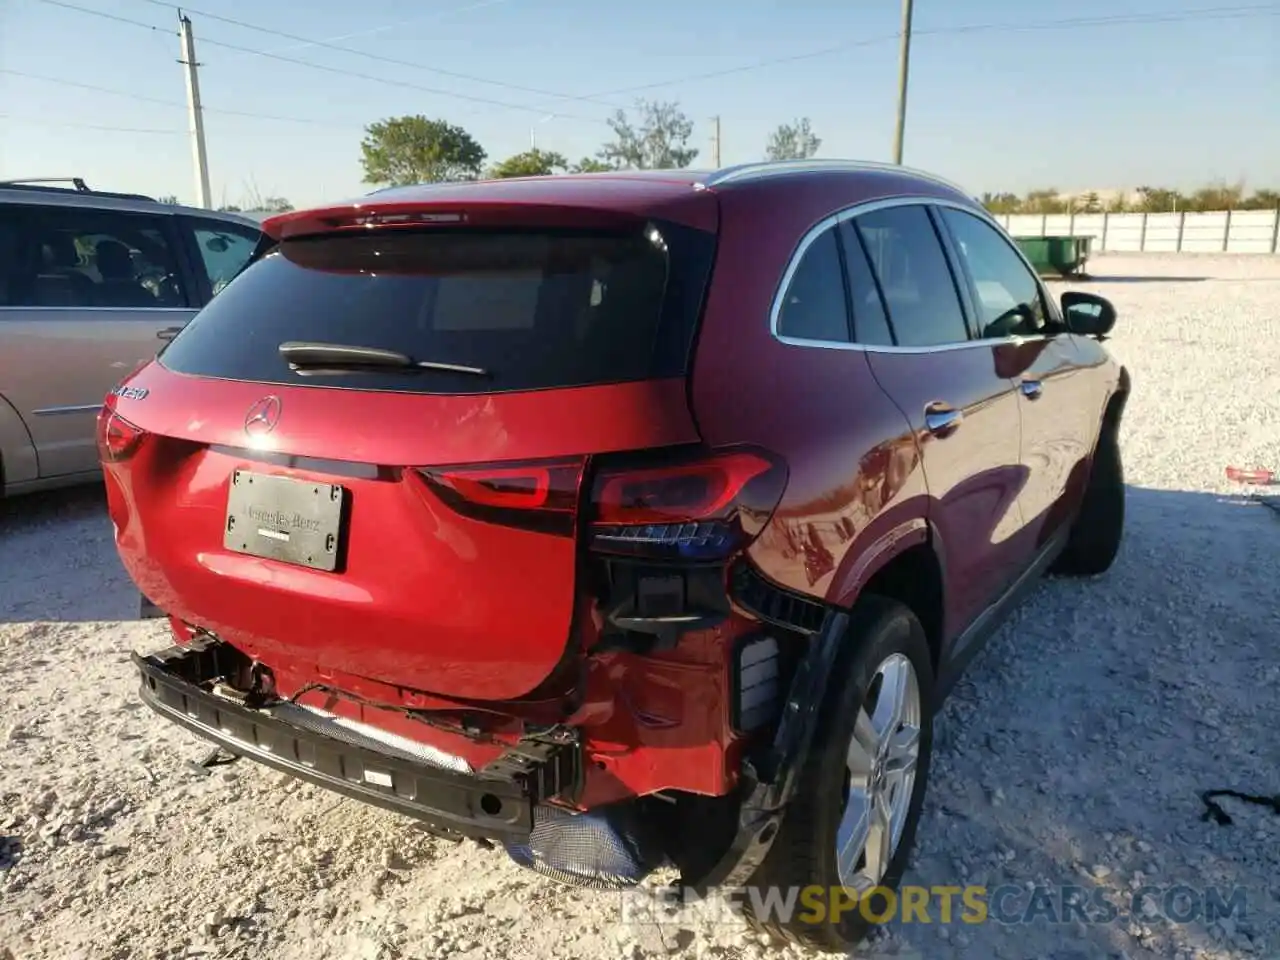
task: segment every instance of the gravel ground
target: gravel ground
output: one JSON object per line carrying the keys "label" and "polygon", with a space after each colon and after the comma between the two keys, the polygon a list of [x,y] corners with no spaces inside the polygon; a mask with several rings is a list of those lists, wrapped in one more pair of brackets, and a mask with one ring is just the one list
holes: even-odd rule
{"label": "gravel ground", "polygon": [[[1280,795],[1279,516],[1244,502],[1222,473],[1227,463],[1280,465],[1280,258],[1099,257],[1093,281],[1080,285],[1112,296],[1122,314],[1111,348],[1132,369],[1135,386],[1122,439],[1130,489],[1127,539],[1115,569],[1095,582],[1046,582],[982,654],[944,709],[920,848],[906,883],[1019,885],[1024,895],[1004,901],[1005,912],[1023,910],[1035,884],[1103,891],[1126,909],[1131,891],[1143,885],[1244,888],[1247,911],[1215,923],[1122,914],[1109,923],[1034,920],[1030,923],[894,925],[866,951],[929,958],[1280,958],[1280,871],[1280,816],[1226,799],[1233,826],[1201,822],[1200,791],[1220,787]],[[0,958],[35,957],[216,957],[335,958],[708,956],[728,959],[799,955],[694,909],[660,925],[622,923],[618,896],[563,889],[507,863],[504,855],[429,838],[400,819],[291,781],[245,761],[201,775],[191,764],[206,752],[200,742],[154,717],[137,703],[128,651],[163,645],[158,626],[128,621],[136,602],[113,550],[99,491],[18,499],[0,509]]]}

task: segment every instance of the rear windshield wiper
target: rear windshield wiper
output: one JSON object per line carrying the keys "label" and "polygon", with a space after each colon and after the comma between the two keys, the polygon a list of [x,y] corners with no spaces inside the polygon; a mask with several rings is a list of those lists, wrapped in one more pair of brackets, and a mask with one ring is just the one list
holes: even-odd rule
{"label": "rear windshield wiper", "polygon": [[405,353],[366,346],[300,341],[289,341],[279,344],[278,351],[289,363],[291,370],[302,375],[371,371],[432,371],[488,377],[490,371],[473,366],[426,360],[416,360]]}

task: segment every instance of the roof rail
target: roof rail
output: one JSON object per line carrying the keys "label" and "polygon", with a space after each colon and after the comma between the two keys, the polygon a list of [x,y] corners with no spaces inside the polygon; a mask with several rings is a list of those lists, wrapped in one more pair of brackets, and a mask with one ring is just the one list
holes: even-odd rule
{"label": "roof rail", "polygon": [[[61,177],[59,178],[20,178],[0,180],[0,189],[30,190],[52,192],[85,194],[102,197],[155,202],[155,198],[140,194],[92,190],[83,178],[75,177]],[[57,186],[60,184],[71,184],[71,186]]]}
{"label": "roof rail", "polygon": [[713,173],[706,183],[709,188],[732,182],[807,171],[894,172],[924,178],[970,196],[969,191],[957,184],[931,172],[893,163],[842,159],[814,159],[801,160],[765,161],[747,163],[724,168]]}
{"label": "roof rail", "polygon": [[61,183],[71,183],[77,192],[92,192],[83,178],[75,177],[59,177],[57,178],[22,178],[0,181],[0,185],[9,186]]}

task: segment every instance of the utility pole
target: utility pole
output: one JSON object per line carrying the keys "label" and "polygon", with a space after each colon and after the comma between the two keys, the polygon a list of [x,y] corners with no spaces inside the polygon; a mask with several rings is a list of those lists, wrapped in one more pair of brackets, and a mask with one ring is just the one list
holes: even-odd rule
{"label": "utility pole", "polygon": [[913,0],[903,0],[902,13],[898,104],[894,146],[894,164],[902,164],[907,101],[910,46],[912,27]]}
{"label": "utility pole", "polygon": [[192,137],[193,155],[196,168],[197,206],[210,209],[210,182],[197,71],[199,65],[196,59],[191,20],[179,10],[180,36],[182,52],[182,58],[179,62],[185,66],[190,132]]}
{"label": "utility pole", "polygon": [[712,118],[713,124],[712,149],[712,157],[713,167],[717,169],[721,168],[721,127],[720,118],[718,115]]}

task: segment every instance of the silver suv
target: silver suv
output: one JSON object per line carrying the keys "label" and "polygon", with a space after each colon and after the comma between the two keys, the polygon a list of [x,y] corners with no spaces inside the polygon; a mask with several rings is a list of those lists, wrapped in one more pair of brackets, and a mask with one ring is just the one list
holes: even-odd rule
{"label": "silver suv", "polygon": [[0,181],[0,496],[100,479],[95,443],[95,416],[109,390],[168,341],[240,270],[263,238],[255,222],[245,217],[161,203],[140,195],[93,191],[80,179],[64,181]]}

